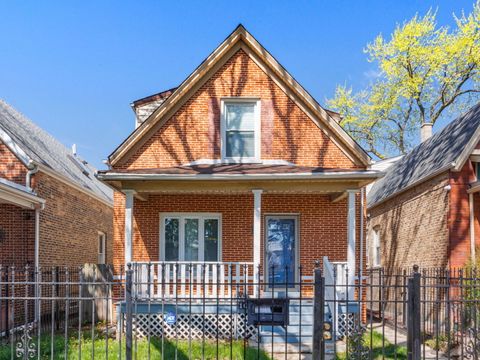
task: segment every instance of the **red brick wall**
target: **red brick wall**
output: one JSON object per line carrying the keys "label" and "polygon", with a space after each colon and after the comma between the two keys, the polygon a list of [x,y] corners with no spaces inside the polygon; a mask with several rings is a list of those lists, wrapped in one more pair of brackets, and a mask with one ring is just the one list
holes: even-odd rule
{"label": "red brick wall", "polygon": [[41,198],[46,200],[45,209],[40,212],[40,265],[74,266],[86,263],[97,263],[98,255],[97,241],[98,231],[106,233],[107,243],[107,252],[106,263],[112,263],[113,259],[112,247],[113,233],[113,209],[105,204],[66,184],[46,174],[40,172],[35,175],[35,190]]}
{"label": "red brick wall", "polygon": [[28,264],[33,265],[34,261],[34,242],[35,220],[35,214],[33,210],[26,210],[16,206],[8,204],[0,204],[0,265],[5,266],[11,266],[22,267]]}
{"label": "red brick wall", "polygon": [[442,267],[448,265],[449,239],[448,225],[449,221],[449,193],[444,187],[449,184],[449,173],[444,173],[396,196],[379,205],[369,209],[368,238],[369,245],[372,239],[373,229],[377,228],[380,232],[382,260],[382,265],[388,269],[397,268],[410,268],[416,264],[422,267]]}
{"label": "red brick wall", "polygon": [[470,218],[469,197],[467,191],[471,182],[475,180],[475,175],[474,168],[470,160],[468,160],[460,172],[450,172],[450,183],[451,187],[450,194],[450,201],[449,224],[450,247],[449,251],[450,265],[453,267],[463,266],[470,259]]}
{"label": "red brick wall", "polygon": [[20,184],[25,185],[25,180],[27,169],[10,150],[6,145],[0,142],[0,177]]}
{"label": "red brick wall", "polygon": [[[134,220],[133,261],[156,261],[160,259],[159,247],[160,213],[183,212],[199,212],[220,213],[222,217],[222,261],[253,261],[253,194],[201,195],[150,195],[147,201],[134,200]],[[297,194],[271,194],[265,193],[262,197],[262,246],[264,246],[264,230],[263,226],[266,214],[298,214],[300,229],[300,257],[306,273],[311,272],[315,260],[321,260],[323,256],[329,256],[331,261],[346,261],[347,204],[346,200],[333,204],[328,195]],[[124,240],[123,236],[124,214],[118,205],[114,218],[116,230],[114,248],[114,262],[117,268],[124,264]],[[117,193],[116,204],[123,203],[122,195]],[[357,239],[359,238],[360,223],[357,217]],[[357,252],[360,245],[357,240]]]}
{"label": "red brick wall", "polygon": [[220,149],[220,98],[232,96],[257,97],[261,99],[262,136],[262,159],[280,159],[307,166],[318,166],[330,168],[349,168],[355,166],[352,162],[332,140],[321,130],[312,121],[243,50],[240,50],[232,57],[175,113],[159,131],[151,136],[124,164],[116,166],[116,168],[150,168],[180,165],[199,159],[217,159],[221,158]]}

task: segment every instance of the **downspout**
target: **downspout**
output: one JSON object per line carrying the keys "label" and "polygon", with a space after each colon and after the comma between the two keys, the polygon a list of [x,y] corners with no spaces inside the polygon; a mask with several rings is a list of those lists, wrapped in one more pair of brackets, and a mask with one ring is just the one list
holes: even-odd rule
{"label": "downspout", "polygon": [[360,251],[359,268],[359,278],[360,284],[363,280],[363,276],[364,256],[364,203],[364,192],[365,188],[363,186],[360,191]]}
{"label": "downspout", "polygon": [[39,258],[40,226],[40,211],[44,207],[35,207],[35,228],[34,263],[35,285],[35,319],[38,324],[38,320],[39,322],[40,308],[39,297],[40,293],[39,288]]}
{"label": "downspout", "polygon": [[27,166],[28,170],[26,175],[25,186],[30,190],[32,190],[31,183],[32,175],[33,175],[38,172],[38,166],[32,161],[31,160]]}
{"label": "downspout", "polygon": [[[38,322],[40,314],[39,291],[39,258],[40,236],[40,211],[44,209],[44,205],[35,207],[35,221],[34,244],[34,265],[35,287],[35,317],[35,321]],[[27,166],[28,170],[26,176],[25,182],[25,186],[31,191],[33,190],[31,184],[32,176],[38,172],[38,166],[31,160]]]}
{"label": "downspout", "polygon": [[470,246],[471,258],[472,264],[475,264],[476,255],[475,252],[476,251],[475,246],[475,227],[474,223],[475,219],[474,208],[474,200],[473,193],[469,193],[469,212],[470,234]]}

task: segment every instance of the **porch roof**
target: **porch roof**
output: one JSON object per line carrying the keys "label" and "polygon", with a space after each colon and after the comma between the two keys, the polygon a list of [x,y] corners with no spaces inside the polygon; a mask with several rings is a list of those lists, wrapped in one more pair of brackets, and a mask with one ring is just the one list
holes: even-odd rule
{"label": "porch roof", "polygon": [[358,189],[372,182],[383,175],[381,171],[356,169],[333,169],[314,167],[297,166],[292,164],[284,165],[250,164],[213,164],[208,165],[194,165],[159,168],[123,170],[112,170],[99,172],[98,177],[121,191],[130,189],[138,192],[151,193],[199,192],[204,193],[211,192],[215,193],[222,192],[249,192],[253,189],[262,189],[268,192],[311,193],[342,193],[348,189]]}
{"label": "porch roof", "polygon": [[382,176],[382,172],[373,170],[326,168],[318,167],[311,167],[292,165],[244,164],[206,164],[204,165],[196,165],[141,169],[112,170],[99,172],[98,177],[103,180],[175,180],[186,179],[193,180],[197,179],[202,180],[218,180],[265,179],[278,180],[293,179],[309,179],[314,178],[335,180],[336,179],[376,179]]}

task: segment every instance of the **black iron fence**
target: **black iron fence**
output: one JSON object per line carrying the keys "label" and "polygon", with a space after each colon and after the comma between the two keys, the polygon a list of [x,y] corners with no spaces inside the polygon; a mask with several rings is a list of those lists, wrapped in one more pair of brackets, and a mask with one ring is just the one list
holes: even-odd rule
{"label": "black iron fence", "polygon": [[326,260],[323,268],[309,269],[270,268],[267,277],[250,263],[184,263],[176,262],[136,263],[115,273],[111,267],[91,265],[80,268],[22,269],[0,267],[0,359],[305,359],[479,359],[480,352],[480,280],[475,270],[414,269],[390,271],[376,269],[351,276],[345,267],[329,267]]}

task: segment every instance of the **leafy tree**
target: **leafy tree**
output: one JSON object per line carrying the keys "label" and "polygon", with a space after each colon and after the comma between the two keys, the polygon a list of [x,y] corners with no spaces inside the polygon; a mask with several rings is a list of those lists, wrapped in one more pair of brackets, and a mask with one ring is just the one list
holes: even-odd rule
{"label": "leafy tree", "polygon": [[456,25],[453,29],[437,25],[435,12],[430,11],[423,17],[417,16],[397,27],[388,41],[381,34],[365,48],[369,61],[378,64],[378,77],[365,89],[356,93],[346,85],[337,87],[334,97],[327,101],[327,106],[340,113],[343,117],[341,124],[373,155],[380,158],[407,153],[417,141],[420,125],[427,123],[435,124],[442,116],[449,115],[463,111],[479,99],[480,91],[480,0],[479,0],[468,15],[454,16]]}

